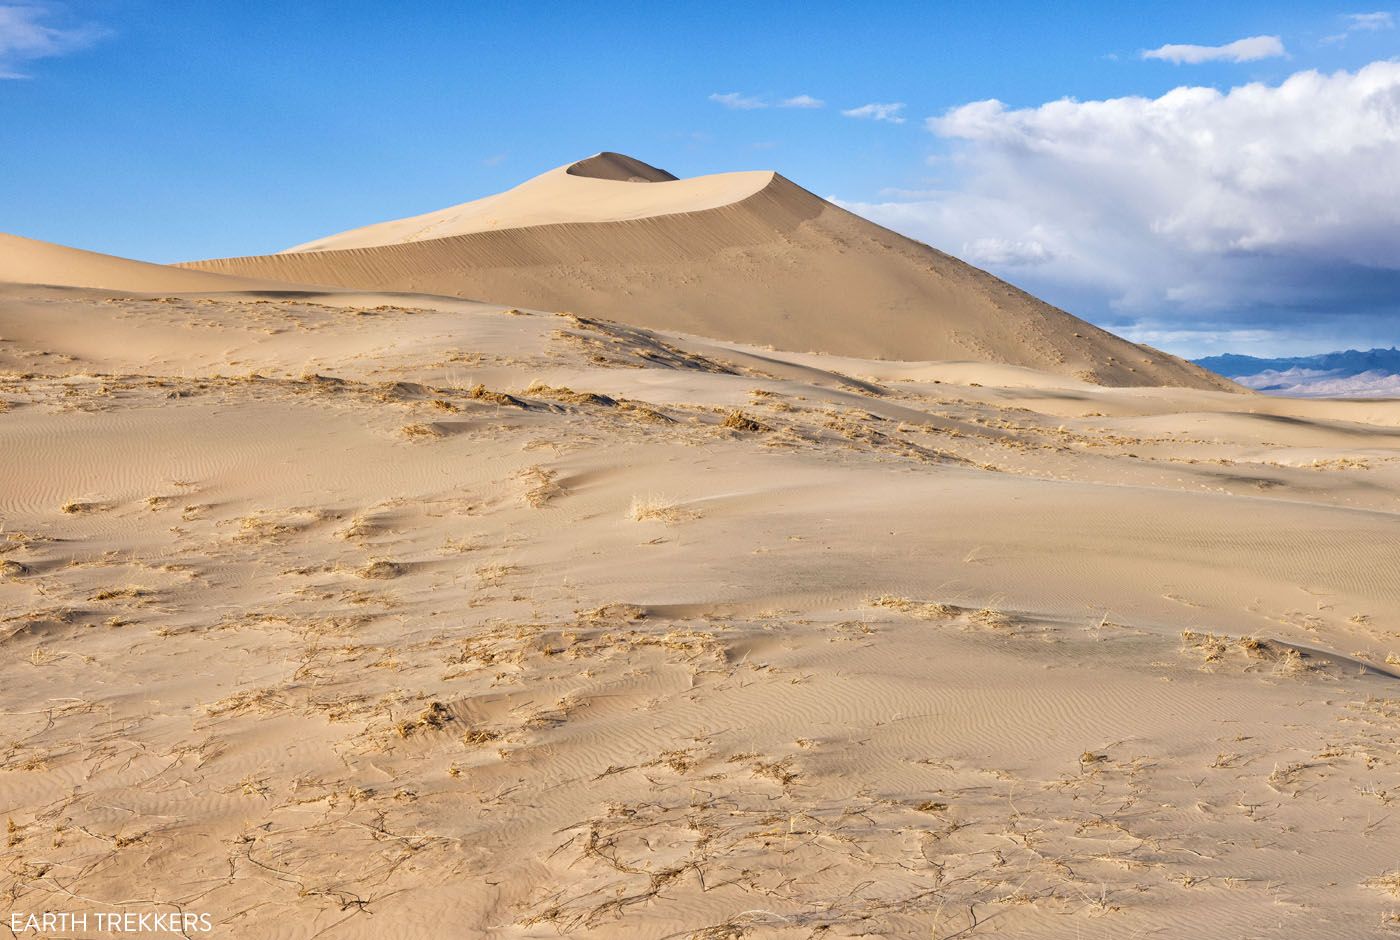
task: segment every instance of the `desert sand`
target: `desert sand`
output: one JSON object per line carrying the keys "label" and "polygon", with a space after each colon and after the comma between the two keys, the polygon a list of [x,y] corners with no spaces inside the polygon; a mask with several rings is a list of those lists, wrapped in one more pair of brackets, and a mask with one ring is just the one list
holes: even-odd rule
{"label": "desert sand", "polygon": [[280,254],[196,262],[191,268],[249,277],[363,289],[417,291],[546,310],[562,310],[649,327],[799,351],[902,360],[973,360],[1023,366],[1103,384],[1228,388],[1230,383],[1166,353],[1126,342],[961,261],[847,212],[772,172],[728,173],[683,180],[629,157],[607,152],[548,172],[506,193],[429,214],[330,236]]}
{"label": "desert sand", "polygon": [[[801,201],[794,185],[747,175],[693,186],[641,208],[579,200],[506,232],[488,226],[529,215],[506,199],[342,237],[335,248],[173,269],[6,237],[0,247],[0,486],[1,799],[9,821],[3,868],[9,909],[205,911],[225,937],[919,937],[924,938],[1383,937],[1399,924],[1400,672],[1400,402],[1277,399],[1250,393],[1102,332],[933,251],[884,233],[887,268],[785,323],[766,321],[764,243],[703,248],[734,284],[715,299],[664,264],[650,280],[618,259],[553,285],[568,261],[477,270],[461,259],[499,235],[557,249],[637,228],[636,250],[700,251],[659,235],[755,199]],[[826,207],[788,231],[794,282],[826,262],[864,270],[875,234]],[[587,186],[677,186],[623,160],[606,160]],[[953,306],[908,325],[896,295],[912,306],[947,290]],[[511,304],[460,299],[485,285],[531,288]],[[886,287],[885,307],[861,292],[921,266],[928,276]],[[631,320],[608,317],[632,288]],[[527,303],[565,294],[597,305]]]}

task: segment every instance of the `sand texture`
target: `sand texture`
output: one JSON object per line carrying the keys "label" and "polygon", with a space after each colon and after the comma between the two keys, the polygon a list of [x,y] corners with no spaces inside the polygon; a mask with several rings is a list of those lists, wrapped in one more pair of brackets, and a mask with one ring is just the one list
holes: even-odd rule
{"label": "sand texture", "polygon": [[[232,285],[207,272],[147,266],[6,239],[0,247],[48,259],[41,285],[0,284],[0,797],[9,825],[0,874],[11,910],[207,910],[219,936],[270,938],[994,938],[1278,937],[1336,940],[1391,936],[1400,906],[1399,818],[1400,653],[1400,403],[1280,400],[1207,388],[1107,388],[1151,379],[1205,387],[1201,374],[1105,335],[928,249],[862,224],[774,177],[737,202],[665,216],[576,221],[208,265],[233,274],[476,294],[526,289],[514,308],[440,297]],[[823,303],[755,315],[744,294],[771,277],[779,295],[831,264]],[[586,264],[563,252],[613,234],[616,257]],[[936,295],[950,305],[909,325],[900,314]],[[578,312],[620,310],[631,284],[632,326]],[[704,232],[753,234],[752,240],[708,244]],[[640,189],[677,183],[584,179]]]}
{"label": "sand texture", "polygon": [[1233,388],[1230,383],[1173,356],[1122,340],[942,252],[861,219],[772,172],[728,173],[683,180],[622,155],[602,154],[540,175],[505,193],[437,212],[333,235],[275,255],[194,262],[190,268],[240,276],[358,289],[411,291],[600,317],[652,328],[795,351],[901,360],[973,360],[1021,366],[1107,385]]}

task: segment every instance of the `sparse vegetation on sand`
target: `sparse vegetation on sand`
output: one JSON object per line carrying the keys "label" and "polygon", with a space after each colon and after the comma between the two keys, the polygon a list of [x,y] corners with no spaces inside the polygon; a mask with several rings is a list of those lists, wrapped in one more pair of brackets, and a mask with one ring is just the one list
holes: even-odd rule
{"label": "sparse vegetation on sand", "polygon": [[695,518],[698,513],[669,497],[654,493],[634,495],[628,510],[628,517],[637,522],[654,521],[673,524]]}

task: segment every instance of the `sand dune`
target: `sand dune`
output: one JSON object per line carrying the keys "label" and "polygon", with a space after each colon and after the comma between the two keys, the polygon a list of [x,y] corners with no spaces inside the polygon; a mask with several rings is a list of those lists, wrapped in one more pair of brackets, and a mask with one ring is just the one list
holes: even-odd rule
{"label": "sand dune", "polygon": [[0,800],[8,819],[0,875],[15,911],[207,912],[217,937],[702,939],[878,937],[1092,939],[1159,936],[1392,937],[1400,882],[1394,851],[1400,717],[1400,401],[1287,400],[1249,394],[1177,360],[1115,338],[951,258],[858,219],[769,172],[684,179],[607,152],[551,172],[496,197],[332,237],[277,255],[169,268],[0,235]]}
{"label": "sand dune", "polygon": [[840,209],[773,172],[732,173],[681,180],[625,156],[605,153],[543,174],[505,193],[427,214],[322,238],[277,255],[192,262],[191,269],[368,290],[409,290],[540,309],[563,310],[649,327],[787,350],[904,360],[970,360],[1021,366],[1107,385],[1235,388],[1230,383],[1175,357],[1122,340],[956,259]]}
{"label": "sand dune", "polygon": [[1,871],[16,910],[208,911],[219,936],[414,938],[1026,937],[1104,940],[1157,935],[1352,939],[1391,936],[1400,882],[1395,863],[1400,595],[1400,403],[1278,400],[1205,388],[1110,388],[1017,364],[881,360],[783,351],[599,320],[436,297],[299,290],[209,292],[210,274],[177,271],[200,280],[191,293],[0,285],[0,716],[0,798],[9,821]]}
{"label": "sand dune", "polygon": [[179,291],[223,291],[266,288],[273,285],[261,278],[230,276],[137,261],[0,233],[0,282],[98,288],[144,292]]}

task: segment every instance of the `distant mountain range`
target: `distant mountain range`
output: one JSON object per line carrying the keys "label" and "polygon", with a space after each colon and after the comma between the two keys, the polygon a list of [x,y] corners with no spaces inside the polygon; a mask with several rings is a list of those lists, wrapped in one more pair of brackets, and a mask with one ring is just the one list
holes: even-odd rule
{"label": "distant mountain range", "polygon": [[1400,349],[1393,347],[1365,350],[1350,350],[1298,357],[1264,358],[1233,354],[1219,355],[1193,360],[1197,364],[1255,390],[1300,397],[1400,397]]}

